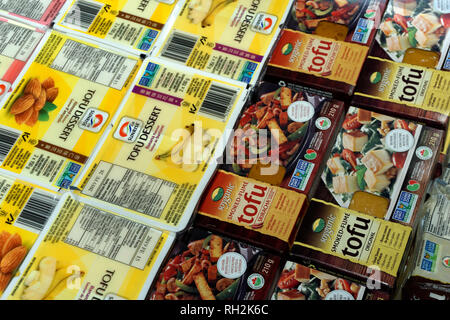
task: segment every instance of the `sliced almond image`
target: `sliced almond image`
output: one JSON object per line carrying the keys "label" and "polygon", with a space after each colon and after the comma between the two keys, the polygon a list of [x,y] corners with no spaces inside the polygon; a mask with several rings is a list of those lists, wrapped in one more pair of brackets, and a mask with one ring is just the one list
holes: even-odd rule
{"label": "sliced almond image", "polygon": [[10,251],[17,247],[21,246],[22,244],[22,240],[20,235],[16,233],[14,234],[9,236],[1,248],[1,256],[3,257]]}
{"label": "sliced almond image", "polygon": [[17,99],[13,104],[10,109],[10,113],[14,115],[19,114],[27,110],[33,106],[35,102],[35,99],[32,94],[25,94]]}
{"label": "sliced almond image", "polygon": [[58,88],[54,87],[47,89],[46,92],[47,97],[47,101],[52,102],[55,100],[58,95],[59,91]]}
{"label": "sliced almond image", "polygon": [[32,127],[37,123],[39,116],[39,111],[35,109],[32,108],[31,110],[33,110],[32,114],[25,123],[28,126]]}
{"label": "sliced almond image", "polygon": [[34,109],[32,108],[30,108],[19,114],[16,114],[15,117],[16,123],[20,125],[27,122],[33,114],[34,113]]}
{"label": "sliced almond image", "polygon": [[48,78],[42,82],[42,87],[45,89],[53,88],[55,86],[55,82],[54,82],[53,78],[50,77]]}
{"label": "sliced almond image", "polygon": [[12,277],[12,273],[0,273],[0,292],[3,292],[6,288]]}
{"label": "sliced almond image", "polygon": [[16,269],[20,264],[24,258],[27,252],[27,248],[24,246],[19,246],[10,251],[4,256],[0,262],[0,271],[3,273],[9,273]]}

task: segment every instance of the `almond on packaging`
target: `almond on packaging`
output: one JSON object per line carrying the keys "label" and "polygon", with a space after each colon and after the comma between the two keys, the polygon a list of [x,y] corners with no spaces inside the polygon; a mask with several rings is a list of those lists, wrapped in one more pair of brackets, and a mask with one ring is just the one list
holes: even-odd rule
{"label": "almond on packaging", "polygon": [[54,87],[47,89],[46,92],[47,97],[47,101],[52,102],[55,100],[58,95],[59,91],[58,88]]}
{"label": "almond on packaging", "polygon": [[24,90],[24,94],[32,94],[35,99],[38,99],[40,95],[41,91],[41,84],[38,78],[34,78],[30,80]]}
{"label": "almond on packaging", "polygon": [[18,98],[11,107],[10,112],[10,113],[14,115],[19,114],[30,108],[34,105],[35,101],[35,99],[32,94],[24,94],[24,95]]}
{"label": "almond on packaging", "polygon": [[33,114],[34,110],[33,108],[29,108],[21,113],[15,115],[15,119],[17,124],[19,124],[19,125],[27,122]]}
{"label": "almond on packaging", "polygon": [[1,256],[3,257],[10,251],[17,247],[22,245],[22,240],[20,235],[16,233],[17,234],[9,235],[9,236],[2,247],[1,248]]}
{"label": "almond on packaging", "polygon": [[17,268],[24,258],[27,252],[27,248],[26,247],[21,245],[22,246],[17,247],[10,251],[4,256],[3,257],[0,263],[0,271],[3,273],[9,273],[13,271],[13,270]]}
{"label": "almond on packaging", "polygon": [[55,82],[54,82],[53,78],[50,77],[48,78],[42,82],[42,88],[46,89],[46,90],[50,88],[53,88],[55,86]]}

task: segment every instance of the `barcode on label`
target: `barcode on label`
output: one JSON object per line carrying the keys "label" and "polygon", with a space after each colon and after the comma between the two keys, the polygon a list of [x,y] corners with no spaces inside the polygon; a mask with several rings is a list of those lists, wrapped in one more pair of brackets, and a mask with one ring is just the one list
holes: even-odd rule
{"label": "barcode on label", "polygon": [[19,138],[21,134],[21,132],[13,130],[8,128],[0,127],[0,165],[1,165],[16,142]]}
{"label": "barcode on label", "polygon": [[162,57],[186,64],[186,63],[194,48],[197,42],[198,38],[199,37],[179,32],[175,30],[167,42],[166,46],[163,49],[161,55]]}
{"label": "barcode on label", "polygon": [[89,28],[96,17],[102,8],[103,4],[95,2],[83,0],[78,0],[72,7],[64,19],[63,24],[86,32]]}
{"label": "barcode on label", "polygon": [[228,117],[228,115],[234,104],[237,94],[237,89],[226,87],[213,83],[210,87],[206,95],[202,104],[199,109],[198,114],[204,115],[210,117],[223,121],[225,121]]}
{"label": "barcode on label", "polygon": [[58,203],[58,199],[51,195],[42,192],[35,189],[28,201],[18,217],[15,222],[15,226],[20,227],[25,227],[34,231],[38,233],[43,229],[48,219]]}

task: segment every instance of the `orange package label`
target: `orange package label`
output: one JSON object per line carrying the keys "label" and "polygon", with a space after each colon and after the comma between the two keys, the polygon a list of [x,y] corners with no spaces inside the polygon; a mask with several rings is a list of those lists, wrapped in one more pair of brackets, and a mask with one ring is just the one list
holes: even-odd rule
{"label": "orange package label", "polygon": [[334,40],[294,31],[288,30],[284,30],[268,64],[274,66],[310,74],[323,78],[343,82],[355,86],[365,58],[368,52],[368,48],[360,45],[344,42]]}
{"label": "orange package label", "polygon": [[248,229],[254,230],[270,236],[276,237],[284,241],[288,242],[291,234],[306,198],[304,195],[288,190],[276,187],[250,179],[241,177],[221,170],[217,173],[209,187],[199,209],[199,213],[219,220],[242,226]]}

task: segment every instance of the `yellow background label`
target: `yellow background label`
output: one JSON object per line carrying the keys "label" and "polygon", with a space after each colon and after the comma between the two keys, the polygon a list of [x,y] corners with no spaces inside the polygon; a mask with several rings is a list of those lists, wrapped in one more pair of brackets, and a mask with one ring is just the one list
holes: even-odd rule
{"label": "yellow background label", "polygon": [[[80,203],[71,198],[67,198],[58,216],[35,252],[31,261],[9,298],[10,299],[23,299],[27,297],[50,300],[68,300],[79,299],[83,300],[104,299],[109,294],[115,294],[123,298],[133,300],[137,298],[169,234],[115,215]],[[56,260],[56,272],[51,274],[52,285],[40,295],[36,296],[36,292],[24,285],[24,281],[33,269],[42,272],[40,263],[46,256]],[[132,232],[133,237],[124,241],[123,232]],[[85,224],[88,219],[92,224],[88,229]],[[111,225],[105,224],[95,224],[95,221],[107,222]],[[115,242],[115,237],[120,237],[120,241]],[[142,256],[143,261],[138,261],[138,256]],[[116,230],[123,231],[115,235]]]}
{"label": "yellow background label", "polygon": [[[189,201],[198,184],[202,180],[213,150],[218,143],[242,93],[242,87],[225,83],[225,82],[156,64],[150,62],[141,77],[140,84],[136,86],[126,102],[113,129],[108,136],[80,186],[82,194],[115,204],[129,210],[143,214],[148,217],[174,226],[178,225]],[[222,120],[204,115],[202,110],[206,110],[203,103],[208,93],[214,90],[213,85],[233,91],[234,98],[230,100],[229,111],[221,114]],[[172,157],[172,151],[182,145],[183,154],[177,152],[176,157]],[[149,197],[154,200],[150,203],[147,201]],[[192,155],[190,159],[184,155]],[[196,159],[192,156],[195,151]]]}
{"label": "yellow background label", "polygon": [[[24,173],[37,180],[50,185],[57,185],[58,178],[64,174],[67,166],[71,163],[83,164],[91,153],[101,135],[117,109],[129,86],[140,64],[138,59],[119,55],[106,51],[100,52],[96,47],[57,32],[53,32],[0,112],[0,124],[13,129],[13,132],[22,133],[22,138],[18,139],[8,156],[2,164],[3,168],[18,173]],[[57,94],[56,98],[53,102],[47,101],[45,106],[40,111],[38,120],[33,124],[18,124],[16,116],[11,111],[18,99],[26,95],[25,90],[31,80],[36,78],[41,85],[48,78],[53,79]],[[106,70],[111,67],[111,63],[118,63],[120,58],[122,67],[114,74]],[[99,54],[97,58],[90,56],[91,60],[81,56],[78,50],[85,50],[89,54]],[[45,141],[49,148],[36,148],[39,141]],[[44,169],[38,170],[35,166],[39,160]],[[107,67],[102,65],[105,61],[109,62]]]}

